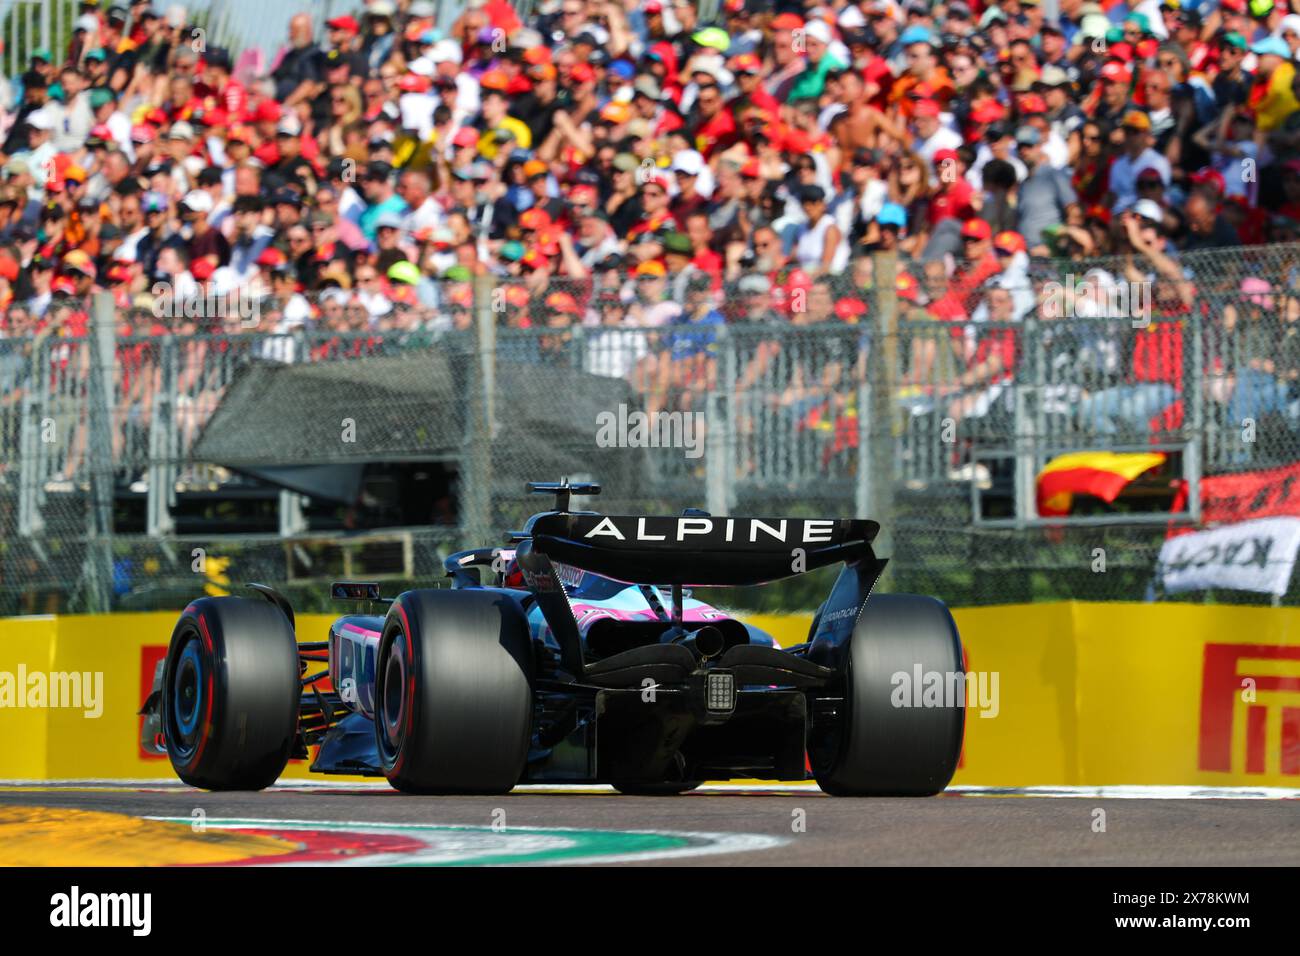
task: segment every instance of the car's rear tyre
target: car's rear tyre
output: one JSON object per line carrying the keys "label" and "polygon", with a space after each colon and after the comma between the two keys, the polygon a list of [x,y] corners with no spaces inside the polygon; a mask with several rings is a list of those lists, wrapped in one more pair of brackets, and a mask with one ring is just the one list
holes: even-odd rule
{"label": "car's rear tyre", "polygon": [[942,676],[943,688],[965,688],[952,677],[964,673],[962,649],[955,622],[944,604],[927,596],[882,594],[870,597],[856,626],[841,664],[843,701],[829,730],[816,732],[809,752],[815,777],[824,792],[845,796],[927,796],[941,792],[952,779],[961,752],[966,702],[956,693],[943,695],[937,706],[916,706],[910,691],[918,666],[923,676],[935,672]]}
{"label": "car's rear tyre", "polygon": [[635,796],[674,796],[689,792],[699,787],[703,781],[682,782],[644,783],[615,782],[611,785],[621,794]]}
{"label": "car's rear tyre", "polygon": [[297,733],[301,687],[295,632],[282,611],[265,601],[231,597],[197,599],[186,608],[174,628],[166,660],[161,695],[162,729],[171,763],[182,782],[208,790],[260,790],[274,783],[287,764]]}
{"label": "car's rear tyre", "polygon": [[483,590],[410,590],[397,598],[387,614],[376,657],[375,728],[381,766],[392,787],[411,793],[505,793],[514,787],[522,774],[530,743],[533,707],[531,640],[526,618],[516,602],[501,594]]}

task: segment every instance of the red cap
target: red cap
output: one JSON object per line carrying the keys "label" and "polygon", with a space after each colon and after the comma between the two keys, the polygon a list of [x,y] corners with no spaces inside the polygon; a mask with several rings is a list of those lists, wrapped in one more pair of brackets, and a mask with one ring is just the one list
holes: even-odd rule
{"label": "red cap", "polygon": [[959,156],[955,149],[945,148],[936,151],[932,158],[933,165],[937,166],[946,161],[955,161],[959,159]]}
{"label": "red cap", "polygon": [[650,0],[643,6],[643,11],[646,15],[661,13],[663,12],[663,6],[660,0]]}
{"label": "red cap", "polygon": [[970,117],[973,122],[983,124],[996,123],[1005,117],[1005,110],[997,101],[989,99],[983,102],[971,112]]}
{"label": "red cap", "polygon": [[1126,63],[1131,63],[1135,55],[1134,47],[1129,43],[1120,41],[1111,45],[1106,52],[1112,58],[1120,60]]}
{"label": "red cap", "polygon": [[17,279],[19,268],[17,261],[8,253],[0,254],[0,277],[1,277],[11,282]]}
{"label": "red cap", "polygon": [[834,309],[837,316],[841,319],[848,322],[856,322],[858,318],[866,314],[867,310],[865,303],[855,298],[843,298],[836,302]]}
{"label": "red cap", "polygon": [[987,221],[979,218],[973,218],[966,221],[961,228],[961,237],[982,240],[990,239],[992,235],[991,226]]}
{"label": "red cap", "polygon": [[252,117],[252,122],[278,122],[282,114],[281,106],[275,101],[270,99],[263,99],[257,106],[253,112]]}
{"label": "red cap", "polygon": [[804,20],[796,14],[787,12],[780,14],[772,19],[770,25],[773,30],[795,30],[804,27]]}
{"label": "red cap", "polygon": [[1190,181],[1195,184],[1203,184],[1208,183],[1213,185],[1218,195],[1223,195],[1226,185],[1223,175],[1217,170],[1207,166],[1199,169],[1190,175]]}
{"label": "red cap", "polygon": [[552,293],[545,298],[545,305],[552,310],[573,314],[577,314],[579,310],[577,303],[573,296],[566,292],[558,291]]}
{"label": "red cap", "polygon": [[787,275],[786,287],[791,290],[800,288],[805,289],[811,288],[812,284],[812,280],[808,273],[801,269],[795,269]]}
{"label": "red cap", "polygon": [[549,214],[543,209],[534,207],[525,211],[520,215],[519,224],[522,229],[531,230],[541,230],[553,224]]}
{"label": "red cap", "polygon": [[214,266],[210,260],[206,258],[198,258],[192,262],[190,269],[191,274],[196,280],[205,281],[210,278],[215,270]]}
{"label": "red cap", "polygon": [[1021,97],[1019,103],[1019,108],[1021,113],[1026,115],[1039,114],[1045,114],[1049,111],[1046,103],[1042,96],[1036,93],[1030,93]]}
{"label": "red cap", "polygon": [[1123,84],[1130,82],[1131,76],[1129,72],[1121,63],[1114,61],[1109,61],[1102,68],[1100,72],[1102,79],[1112,82]]}
{"label": "red cap", "polygon": [[760,165],[758,159],[754,158],[745,162],[742,166],[740,170],[741,175],[748,178],[759,178],[760,174]]}
{"label": "red cap", "polygon": [[343,30],[353,34],[356,34],[360,32],[359,24],[351,15],[344,15],[333,18],[327,21],[326,26],[331,29]]}
{"label": "red cap", "polygon": [[812,139],[805,131],[797,129],[791,129],[784,135],[783,151],[798,154],[805,154],[812,151]]}
{"label": "red cap", "polygon": [[510,81],[509,77],[501,70],[490,70],[482,75],[479,80],[480,86],[484,89],[488,89],[504,91],[509,87]]}
{"label": "red cap", "polygon": [[941,111],[940,106],[937,101],[930,99],[916,101],[913,111],[913,115],[917,117],[935,117],[939,116]]}
{"label": "red cap", "polygon": [[594,81],[595,77],[594,69],[587,63],[580,62],[574,65],[570,72],[570,76],[573,81],[579,83]]}
{"label": "red cap", "polygon": [[734,73],[762,73],[762,65],[760,59],[754,53],[744,53],[733,58],[731,62],[731,68]]}
{"label": "red cap", "polygon": [[582,198],[598,198],[598,193],[595,186],[584,183],[580,183],[572,188],[569,193],[569,198],[571,202],[577,202]]}
{"label": "red cap", "polygon": [[398,81],[398,88],[404,92],[417,93],[427,92],[431,86],[429,78],[416,74],[407,73],[400,77]]}
{"label": "red cap", "polygon": [[654,185],[660,187],[666,192],[670,192],[670,183],[668,177],[659,173],[657,173],[646,178],[642,185],[643,190],[646,186]]}
{"label": "red cap", "polygon": [[1017,232],[1008,230],[1001,232],[994,238],[993,243],[996,249],[1009,253],[1023,252],[1027,251],[1027,244],[1023,236]]}
{"label": "red cap", "polygon": [[267,267],[273,267],[278,266],[286,262],[286,258],[283,252],[273,246],[267,248],[260,254],[256,260],[256,265]]}
{"label": "red cap", "polygon": [[472,148],[476,146],[479,140],[479,134],[473,127],[462,127],[452,136],[452,144],[457,147],[467,147]]}

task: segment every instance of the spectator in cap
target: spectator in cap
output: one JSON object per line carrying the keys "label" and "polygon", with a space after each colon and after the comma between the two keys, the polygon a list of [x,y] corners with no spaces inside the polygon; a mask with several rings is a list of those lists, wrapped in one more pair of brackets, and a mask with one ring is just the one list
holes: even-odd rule
{"label": "spectator in cap", "polygon": [[376,238],[378,219],[387,213],[396,214],[399,218],[408,211],[407,204],[397,192],[392,177],[392,168],[387,162],[373,161],[367,165],[361,179],[361,189],[368,206],[362,215],[358,224],[367,238],[373,242]]}
{"label": "spectator in cap", "polygon": [[1077,205],[1078,198],[1065,171],[1053,167],[1047,157],[1039,130],[1031,126],[1024,126],[1016,133],[1017,153],[1029,172],[1019,184],[1017,193],[1019,216],[1017,232],[1024,236],[1033,255],[1048,255],[1049,251],[1042,238],[1047,229],[1059,226],[1067,220],[1072,207]]}
{"label": "spectator in cap", "polygon": [[939,171],[934,160],[935,154],[942,150],[954,151],[963,145],[963,138],[956,130],[942,124],[940,103],[932,99],[916,101],[912,108],[914,135],[912,147],[927,163],[929,167],[928,173],[931,184],[938,184]]}
{"label": "spectator in cap", "polygon": [[1171,173],[1169,162],[1151,147],[1151,124],[1147,114],[1138,110],[1131,110],[1123,118],[1121,125],[1123,136],[1123,150],[1110,167],[1108,205],[1115,213],[1125,210],[1137,200],[1137,175],[1144,168],[1155,168],[1160,174],[1161,179],[1168,187]]}
{"label": "spectator in cap", "polygon": [[1097,74],[1098,83],[1083,104],[1083,111],[1091,117],[1105,123],[1118,125],[1133,108],[1132,95],[1133,75],[1120,59],[1109,59],[1101,67]]}
{"label": "spectator in cap", "polygon": [[1260,132],[1267,134],[1278,128],[1300,108],[1293,86],[1296,73],[1291,49],[1284,40],[1276,36],[1269,36],[1251,45],[1250,49],[1256,56],[1257,60],[1250,100],[1255,116],[1256,125]]}

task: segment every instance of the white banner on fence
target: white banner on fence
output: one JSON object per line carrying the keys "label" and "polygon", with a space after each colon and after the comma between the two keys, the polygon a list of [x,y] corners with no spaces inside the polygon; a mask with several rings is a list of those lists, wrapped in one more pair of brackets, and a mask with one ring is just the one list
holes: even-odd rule
{"label": "white banner on fence", "polygon": [[1286,593],[1300,544],[1300,517],[1271,517],[1246,521],[1171,538],[1164,542],[1158,560],[1157,572],[1167,593],[1216,588],[1262,592],[1280,596]]}

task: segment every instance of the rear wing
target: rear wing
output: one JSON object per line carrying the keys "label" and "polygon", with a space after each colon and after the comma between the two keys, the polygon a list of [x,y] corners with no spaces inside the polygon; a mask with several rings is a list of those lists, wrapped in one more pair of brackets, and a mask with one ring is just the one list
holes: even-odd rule
{"label": "rear wing", "polygon": [[718,517],[701,515],[667,516],[636,516],[604,515],[585,512],[548,512],[533,516],[521,537],[531,537],[532,550],[558,562],[628,583],[694,586],[742,586],[767,583],[842,562],[874,559],[871,544],[880,528],[875,521],[855,519]]}

